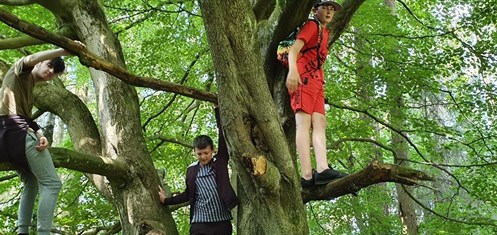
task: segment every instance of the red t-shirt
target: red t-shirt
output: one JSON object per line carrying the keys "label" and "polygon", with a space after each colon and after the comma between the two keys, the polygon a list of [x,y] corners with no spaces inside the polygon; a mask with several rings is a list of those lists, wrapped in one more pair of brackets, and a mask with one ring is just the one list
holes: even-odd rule
{"label": "red t-shirt", "polygon": [[320,64],[320,68],[318,70],[318,59],[316,46],[317,46],[319,40],[319,30],[317,22],[310,20],[304,24],[297,35],[297,39],[303,40],[305,44],[301,50],[301,51],[306,53],[300,53],[300,56],[297,61],[297,66],[301,79],[305,79],[302,77],[307,77],[315,79],[321,79],[324,83],[323,65],[326,60],[328,53],[328,47],[329,31],[325,26],[322,30],[322,37],[320,46],[319,50],[321,63]]}

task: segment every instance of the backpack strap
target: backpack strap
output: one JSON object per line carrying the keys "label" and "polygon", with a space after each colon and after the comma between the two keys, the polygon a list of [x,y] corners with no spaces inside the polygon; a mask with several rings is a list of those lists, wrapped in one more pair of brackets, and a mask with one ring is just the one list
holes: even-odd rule
{"label": "backpack strap", "polygon": [[314,19],[310,19],[310,21],[312,21],[316,23],[318,28],[318,42],[316,46],[315,47],[311,47],[306,49],[302,51],[301,50],[301,54],[303,54],[309,50],[314,49],[316,49],[317,59],[318,66],[317,67],[318,71],[321,67],[321,59],[319,51],[322,40],[323,35],[323,31],[320,24],[318,20]]}
{"label": "backpack strap", "polygon": [[323,31],[320,24],[317,22],[316,22],[318,25],[319,36],[318,37],[318,43],[316,48],[317,58],[318,65],[317,67],[318,71],[321,67],[321,62],[320,51],[319,53],[320,46],[322,42],[323,35]]}

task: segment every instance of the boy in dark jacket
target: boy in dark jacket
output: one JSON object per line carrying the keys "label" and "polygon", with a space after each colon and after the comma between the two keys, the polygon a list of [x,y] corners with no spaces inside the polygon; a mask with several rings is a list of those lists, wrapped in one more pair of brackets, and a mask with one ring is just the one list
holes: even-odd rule
{"label": "boy in dark jacket", "polygon": [[220,122],[219,111],[216,107],[215,113],[219,134],[218,142],[219,148],[217,153],[214,157],[214,145],[212,140],[209,136],[201,135],[195,138],[194,143],[194,151],[198,161],[188,167],[186,177],[186,188],[184,192],[170,198],[166,198],[161,187],[159,191],[160,202],[165,205],[169,205],[182,203],[190,201],[190,234],[205,234],[228,235],[232,233],[232,226],[230,220],[232,219],[231,210],[238,205],[239,201],[229,181],[228,166],[229,155],[221,127]]}

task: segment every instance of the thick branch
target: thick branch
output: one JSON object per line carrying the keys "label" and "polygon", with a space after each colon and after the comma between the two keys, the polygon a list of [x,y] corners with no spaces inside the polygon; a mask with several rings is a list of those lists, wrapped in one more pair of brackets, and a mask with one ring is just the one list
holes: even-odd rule
{"label": "thick branch", "polygon": [[181,95],[200,100],[217,103],[217,95],[213,93],[190,87],[183,86],[173,83],[156,79],[134,75],[125,69],[99,57],[82,46],[76,43],[72,40],[63,36],[55,34],[40,27],[22,20],[11,14],[3,10],[0,10],[0,21],[20,31],[33,37],[53,44],[63,48],[78,56],[82,64],[108,73],[131,85],[176,93]]}
{"label": "thick branch", "polygon": [[106,226],[101,226],[95,227],[87,231],[82,232],[79,234],[84,235],[91,235],[102,234],[102,232],[104,232],[103,234],[115,234],[122,230],[122,228],[120,222],[116,222],[112,225]]}
{"label": "thick branch", "polygon": [[17,6],[21,6],[34,4],[36,2],[33,0],[0,0],[0,5]]}
{"label": "thick branch", "polygon": [[25,35],[19,37],[4,39],[0,39],[0,50],[13,49],[18,49],[27,46],[44,44],[45,42],[41,40]]}
{"label": "thick branch", "polygon": [[276,1],[274,0],[257,0],[253,7],[253,10],[256,16],[258,22],[269,17],[274,10],[276,3]]}
{"label": "thick branch", "polygon": [[[104,176],[111,178],[125,178],[128,174],[127,169],[128,167],[124,164],[118,161],[112,159],[79,152],[72,150],[61,148],[50,148],[50,152],[55,166],[58,167],[62,167],[73,170],[79,171],[85,173],[96,174]],[[14,168],[11,164],[7,163],[0,163],[0,171],[14,170]]]}
{"label": "thick branch", "polygon": [[331,182],[324,186],[310,189],[304,189],[302,192],[302,197],[304,202],[308,202],[312,200],[327,200],[345,195],[351,193],[356,192],[362,188],[375,184],[386,182],[393,182],[408,185],[417,185],[417,182],[423,180],[433,181],[433,178],[425,173],[420,171],[395,165],[387,164],[374,161],[367,167],[361,171],[355,173],[335,181]]}
{"label": "thick branch", "polygon": [[74,148],[78,151],[87,153],[97,155],[101,152],[101,148],[100,134],[93,118],[88,108],[79,97],[62,87],[61,87],[47,83],[37,83],[34,91],[35,101],[35,105],[39,110],[48,111],[59,116],[68,127],[68,131],[72,141]]}
{"label": "thick branch", "polygon": [[[28,46],[44,44],[48,43],[44,41],[27,35],[22,35],[14,38],[8,38],[2,37],[2,39],[0,39],[0,50],[13,49],[19,49]],[[70,30],[65,28],[64,28],[56,32],[70,38],[75,38],[75,36],[71,34]]]}
{"label": "thick branch", "polygon": [[282,7],[281,12],[277,19],[278,23],[276,27],[272,36],[272,45],[276,45],[280,41],[283,39],[290,33],[299,25],[303,23],[308,16],[311,9],[314,4],[314,0],[295,0],[293,1],[289,1]]}

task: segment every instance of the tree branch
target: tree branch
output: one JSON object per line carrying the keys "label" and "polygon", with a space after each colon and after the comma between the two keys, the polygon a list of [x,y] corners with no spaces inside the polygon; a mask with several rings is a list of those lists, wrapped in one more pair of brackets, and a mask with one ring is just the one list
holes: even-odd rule
{"label": "tree branch", "polygon": [[[205,53],[208,53],[209,49],[206,50],[201,52],[196,55],[194,60],[192,61],[188,67],[180,80],[180,84],[184,84],[191,72],[194,67],[200,59]],[[163,113],[176,100],[177,94],[174,94],[174,95],[170,101],[156,114],[152,115],[146,120],[142,126],[142,129],[145,131],[146,126],[154,119]]]}
{"label": "tree branch", "polygon": [[12,49],[16,49],[27,46],[44,44],[47,42],[25,35],[19,37],[4,39],[0,39],[0,50]]}
{"label": "tree branch", "polygon": [[409,185],[418,185],[417,181],[423,180],[424,181],[433,181],[433,178],[425,173],[420,171],[395,165],[387,164],[375,161],[363,170],[331,182],[324,186],[302,190],[302,196],[304,203],[314,200],[328,200],[358,191],[362,188],[364,188],[374,184],[385,182],[392,182]]}
{"label": "tree branch", "polygon": [[369,117],[375,121],[395,132],[404,138],[409,144],[409,145],[413,147],[415,151],[421,158],[427,162],[429,162],[429,160],[423,155],[421,151],[405,133],[398,129],[394,127],[390,124],[386,122],[371,114],[367,109],[361,110],[357,108],[347,106],[339,105],[341,104],[332,103],[325,101],[328,104],[336,108],[342,109],[346,109],[357,112],[362,113]]}
{"label": "tree branch", "polygon": [[183,146],[187,148],[193,149],[193,146],[191,142],[183,141],[185,140],[180,140],[172,138],[170,138],[158,135],[159,136],[152,136],[147,139],[152,140],[160,140],[163,142],[165,142],[177,144]]}
{"label": "tree branch", "polygon": [[[484,68],[488,66],[488,59],[480,53],[471,45],[460,38],[455,34],[455,30],[451,30],[449,34],[455,39],[460,42],[463,46],[473,53],[480,61],[481,64]],[[415,20],[423,26],[427,28],[435,31],[439,31],[444,30],[441,28],[437,28],[429,25],[421,21],[411,10],[406,3],[400,0],[397,0],[408,12]]]}
{"label": "tree branch", "polygon": [[178,84],[147,77],[139,76],[132,74],[124,68],[116,65],[99,57],[90,51],[85,47],[80,45],[67,37],[55,34],[29,22],[22,20],[11,14],[3,10],[0,10],[0,20],[11,27],[16,29],[35,38],[51,43],[65,49],[79,57],[80,61],[83,65],[97,69],[108,73],[131,85],[176,93],[181,95],[199,100],[217,103],[217,94],[208,92],[191,87],[182,86]]}
{"label": "tree branch", "polygon": [[33,0],[0,0],[0,5],[15,6],[22,6],[34,4],[36,2]]}
{"label": "tree branch", "polygon": [[5,175],[7,176],[0,177],[0,182],[6,181],[16,177],[19,175],[15,174],[11,174],[9,175]]}
{"label": "tree branch", "polygon": [[[125,178],[128,174],[127,170],[128,166],[118,161],[109,158],[87,154],[79,152],[72,150],[61,148],[49,148],[55,167],[61,167],[86,173],[102,175],[111,178]],[[0,163],[0,171],[12,170],[16,169],[9,163]]]}
{"label": "tree branch", "polygon": [[[367,116],[371,118],[375,121],[385,126],[405,139],[407,142],[415,151],[425,162],[430,163],[431,161],[426,158],[421,152],[420,150],[414,143],[404,132],[381,120],[377,117],[372,114],[367,110],[360,110],[360,109],[336,104],[325,101],[328,104],[334,107],[342,109],[346,109],[365,114]],[[433,164],[432,166],[444,172],[455,180],[459,186],[468,192],[469,192],[461,183],[459,179],[456,177],[448,170],[441,166],[436,164]]]}
{"label": "tree branch", "polygon": [[101,234],[103,233],[101,232],[106,232],[102,234],[113,234],[114,234],[122,230],[122,228],[120,222],[116,222],[112,225],[106,226],[100,226],[90,229],[90,230],[79,233],[79,234],[84,235],[92,235]]}
{"label": "tree branch", "polygon": [[257,0],[254,5],[253,8],[253,10],[256,16],[257,21],[260,21],[269,17],[274,10],[276,3],[276,1],[274,0]]}
{"label": "tree branch", "polygon": [[368,142],[376,145],[382,148],[391,152],[395,159],[396,158],[397,158],[396,153],[393,149],[385,145],[378,141],[372,139],[366,138],[341,138],[338,140],[330,143],[330,145],[326,148],[331,149],[338,149],[339,147],[342,143],[350,141],[355,142]]}
{"label": "tree branch", "polygon": [[480,220],[487,220],[490,222],[482,221],[478,221],[473,219],[473,221],[463,220],[462,220],[451,218],[435,211],[431,209],[426,205],[416,198],[407,190],[406,190],[404,185],[402,185],[402,187],[409,197],[425,210],[426,210],[437,216],[446,220],[451,221],[458,223],[471,225],[488,226],[492,226],[497,227],[497,221],[485,218]]}

